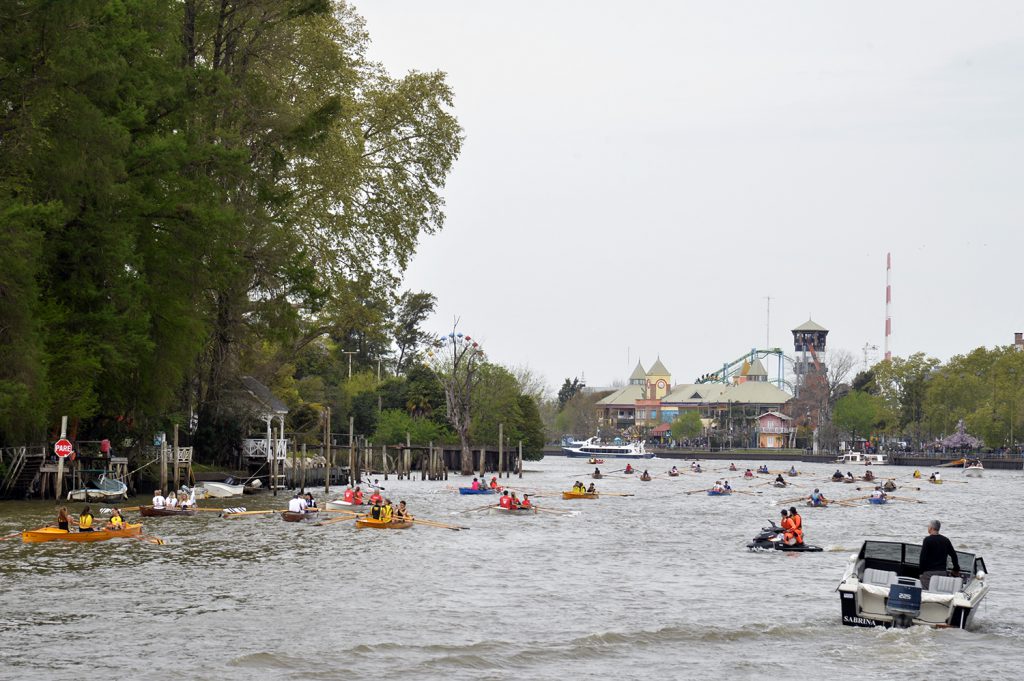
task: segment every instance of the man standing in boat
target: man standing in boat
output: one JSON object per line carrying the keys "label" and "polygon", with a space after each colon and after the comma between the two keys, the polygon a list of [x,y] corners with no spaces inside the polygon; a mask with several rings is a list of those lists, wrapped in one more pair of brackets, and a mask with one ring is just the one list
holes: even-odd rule
{"label": "man standing in boat", "polygon": [[931,577],[938,575],[943,576],[947,575],[947,556],[951,561],[954,575],[959,575],[960,569],[957,553],[949,539],[940,533],[941,525],[939,520],[935,519],[928,522],[928,536],[923,540],[919,557],[920,579],[924,589],[928,589]]}

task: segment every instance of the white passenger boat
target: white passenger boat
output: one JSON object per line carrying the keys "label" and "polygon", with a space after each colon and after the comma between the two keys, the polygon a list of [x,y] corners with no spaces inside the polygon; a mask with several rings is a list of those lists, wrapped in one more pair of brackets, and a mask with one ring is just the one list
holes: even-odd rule
{"label": "white passenger boat", "polygon": [[986,566],[982,558],[970,553],[956,552],[961,569],[960,576],[932,576],[928,589],[922,589],[919,564],[920,544],[868,540],[864,542],[858,554],[854,555],[837,590],[840,595],[842,623],[847,626],[870,627],[907,627],[915,624],[967,628],[988,590]]}
{"label": "white passenger boat", "polygon": [[225,482],[217,482],[205,481],[197,484],[197,497],[204,493],[206,496],[216,498],[226,498],[234,496],[238,496],[243,495],[244,485],[240,484],[229,484]]}
{"label": "white passenger boat", "polygon": [[878,453],[874,454],[867,454],[856,452],[849,452],[836,459],[837,463],[847,464],[874,465],[888,465],[889,463],[887,455]]}
{"label": "white passenger boat", "polygon": [[575,458],[592,458],[605,459],[609,458],[630,459],[636,459],[653,458],[655,454],[646,452],[643,442],[634,442],[627,444],[601,444],[595,436],[576,446],[564,446],[563,451],[565,456]]}
{"label": "white passenger boat", "polygon": [[84,501],[82,502],[127,499],[127,485],[119,480],[107,478],[102,476],[92,486],[69,491],[67,497],[67,501]]}
{"label": "white passenger boat", "polygon": [[979,478],[983,477],[984,467],[980,460],[967,460],[964,464],[963,474],[967,477],[972,477]]}

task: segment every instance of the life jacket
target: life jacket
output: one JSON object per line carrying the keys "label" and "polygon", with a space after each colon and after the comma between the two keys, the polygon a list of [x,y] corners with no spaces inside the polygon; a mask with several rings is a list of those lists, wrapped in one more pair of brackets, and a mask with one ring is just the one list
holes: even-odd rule
{"label": "life jacket", "polygon": [[351,504],[354,500],[354,490],[350,489],[346,489],[343,499]]}
{"label": "life jacket", "polygon": [[378,505],[374,505],[370,511],[371,518],[378,520],[382,519],[381,518],[382,512],[382,508]]}
{"label": "life jacket", "polygon": [[385,522],[391,522],[393,515],[393,511],[392,506],[389,505],[382,507],[381,520]]}
{"label": "life jacket", "polygon": [[511,508],[511,497],[504,495],[499,498],[499,506],[506,509]]}
{"label": "life jacket", "polygon": [[110,521],[111,526],[115,529],[121,529],[123,524],[123,520],[120,516],[115,514],[111,516]]}
{"label": "life jacket", "polygon": [[93,518],[92,514],[82,514],[79,518],[79,529],[91,529]]}
{"label": "life jacket", "polygon": [[496,478],[492,478],[490,482],[490,489],[494,489],[498,488],[498,484]]}

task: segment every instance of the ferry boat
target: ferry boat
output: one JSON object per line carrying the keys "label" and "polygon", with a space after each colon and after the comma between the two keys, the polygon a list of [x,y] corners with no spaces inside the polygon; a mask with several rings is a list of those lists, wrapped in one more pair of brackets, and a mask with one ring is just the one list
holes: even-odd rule
{"label": "ferry boat", "polygon": [[878,453],[874,454],[866,454],[858,452],[849,452],[836,459],[836,462],[842,464],[858,464],[867,466],[872,465],[888,465],[889,463],[887,455]]}
{"label": "ferry boat", "polygon": [[597,438],[593,437],[581,443],[574,443],[575,446],[563,446],[565,456],[573,458],[603,458],[634,459],[653,458],[654,454],[646,451],[643,442],[634,442],[626,444],[601,444]]}
{"label": "ferry boat", "polygon": [[922,589],[919,564],[920,544],[868,540],[864,542],[859,552],[852,556],[842,581],[838,587],[843,625],[862,627],[908,627],[915,624],[967,628],[989,588],[984,560],[975,554],[956,552],[961,570],[959,576],[932,576],[928,589]]}

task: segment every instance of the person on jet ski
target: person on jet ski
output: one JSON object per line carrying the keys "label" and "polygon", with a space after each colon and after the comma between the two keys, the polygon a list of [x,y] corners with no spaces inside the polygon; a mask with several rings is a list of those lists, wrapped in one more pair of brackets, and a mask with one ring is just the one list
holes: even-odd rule
{"label": "person on jet ski", "polygon": [[790,520],[792,524],[792,528],[796,545],[802,545],[804,542],[804,535],[802,527],[802,518],[795,507],[790,507]]}

